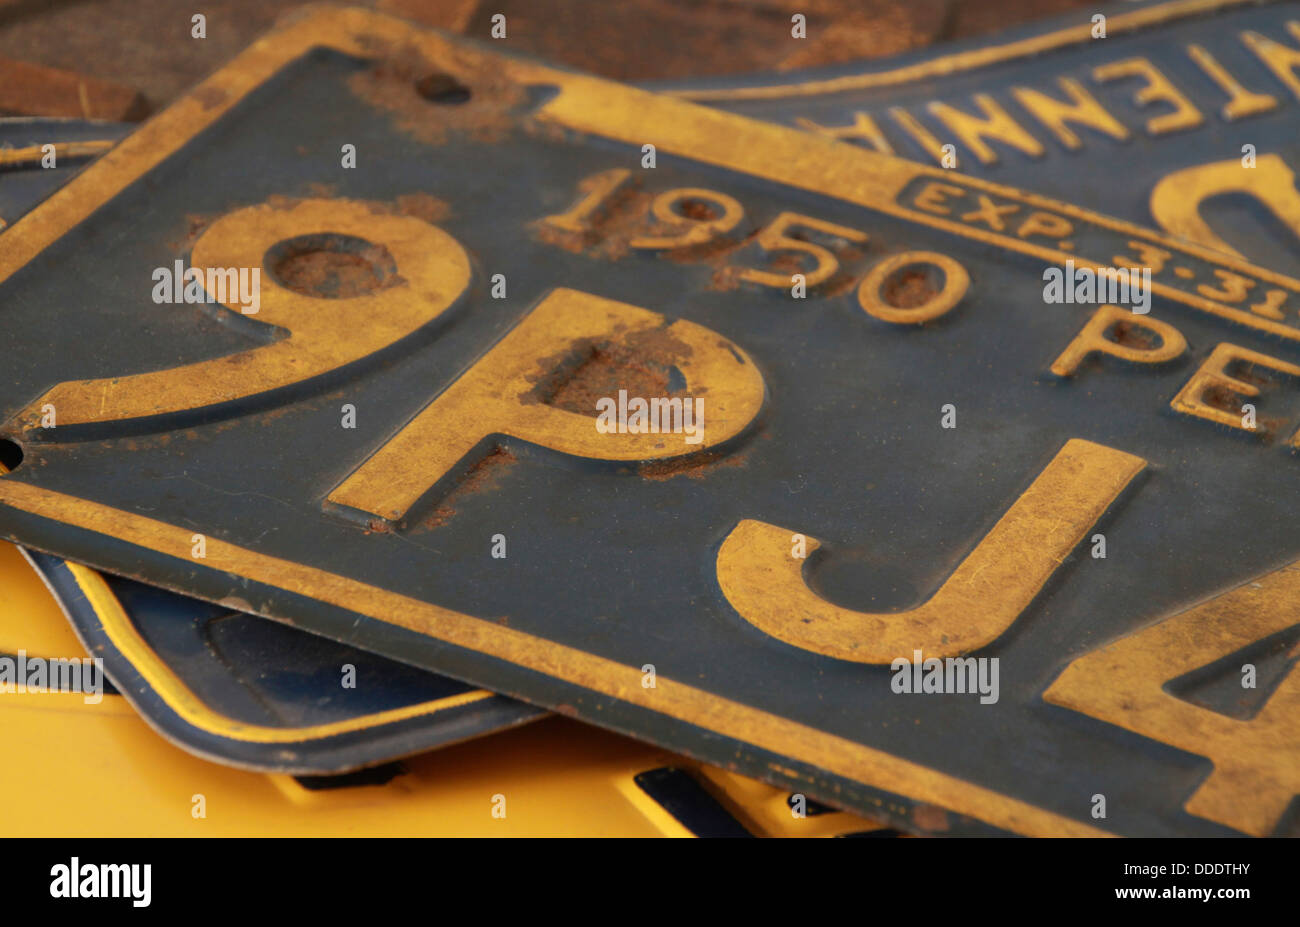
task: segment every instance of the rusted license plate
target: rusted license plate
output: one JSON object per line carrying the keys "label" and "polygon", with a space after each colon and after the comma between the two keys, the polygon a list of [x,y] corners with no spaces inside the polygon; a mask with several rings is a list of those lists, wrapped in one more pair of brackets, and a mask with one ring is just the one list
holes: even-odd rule
{"label": "rusted license plate", "polygon": [[0,317],[10,350],[0,394],[7,476],[0,478],[0,531],[19,542],[123,575],[302,626],[352,645],[604,725],[918,832],[1061,834],[1267,834],[1287,829],[1297,781],[1295,638],[1300,530],[1288,514],[1297,479],[1300,281],[1201,246],[990,182],[495,53],[365,11],[321,10],[286,25],[145,126],[0,236]]}
{"label": "rusted license plate", "polygon": [[891,59],[803,72],[673,83],[661,89],[683,98],[782,123],[872,150],[939,165],[1057,196],[1294,274],[1300,271],[1300,197],[1294,176],[1300,160],[1300,5],[1295,0],[1163,0],[1089,6],[1025,27]]}

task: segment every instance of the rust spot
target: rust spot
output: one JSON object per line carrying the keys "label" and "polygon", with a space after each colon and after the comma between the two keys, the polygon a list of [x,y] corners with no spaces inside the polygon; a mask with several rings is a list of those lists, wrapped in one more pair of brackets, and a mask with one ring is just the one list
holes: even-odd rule
{"label": "rust spot", "polygon": [[719,218],[718,212],[706,201],[700,199],[688,198],[680,201],[677,205],[680,212],[683,216],[694,221],[711,221]]}
{"label": "rust spot", "polygon": [[922,269],[902,268],[898,273],[891,275],[882,288],[882,297],[888,305],[901,309],[909,309],[924,305],[935,297],[939,292],[930,276]]}
{"label": "rust spot", "polygon": [[930,804],[916,804],[912,810],[912,819],[919,828],[929,832],[946,832],[949,828],[948,812],[944,809]]}
{"label": "rust spot", "polygon": [[729,291],[738,288],[740,284],[740,276],[741,268],[729,265],[719,268],[714,272],[707,289],[717,291]]}
{"label": "rust spot", "polygon": [[517,458],[504,448],[496,447],[471,467],[455,487],[429,515],[410,526],[410,533],[419,534],[446,524],[457,514],[456,503],[469,495],[497,488],[502,478],[517,462]]}
{"label": "rust spot", "polygon": [[1158,336],[1145,327],[1126,321],[1118,321],[1109,331],[1109,340],[1121,345],[1140,350],[1149,350],[1156,347],[1160,340]]}
{"label": "rust spot", "polygon": [[472,94],[469,88],[462,84],[453,76],[444,72],[433,72],[415,81],[416,90],[424,99],[441,104],[460,104],[468,101]]}
{"label": "rust spot", "polygon": [[[438,198],[424,192],[399,195],[393,202],[379,201],[348,201],[364,206],[371,214],[407,216],[431,222],[445,219],[453,213],[450,205]],[[267,198],[266,205],[277,210],[289,210],[312,198],[335,198],[337,194],[336,187],[330,184],[312,183],[307,185],[307,196],[290,196],[282,194],[273,194]]]}
{"label": "rust spot", "polygon": [[219,216],[200,214],[185,214],[185,221],[186,225],[184,234],[180,238],[171,240],[167,242],[168,247],[179,253],[190,250],[194,244],[206,229]]}
{"label": "rust spot", "polygon": [[767,269],[776,273],[783,273],[791,275],[805,272],[804,263],[798,256],[788,253],[783,253],[775,256],[768,263]]}
{"label": "rust spot", "polygon": [[590,343],[579,350],[580,361],[570,374],[541,400],[555,407],[593,417],[596,413],[596,403],[600,398],[616,396],[622,388],[633,396],[651,397],[669,395],[669,370],[661,365],[644,361],[624,347]]}
{"label": "rust spot", "polygon": [[427,518],[423,519],[411,528],[412,534],[417,534],[440,527],[450,521],[456,513],[454,509],[444,506],[438,506]]}
{"label": "rust spot", "polygon": [[738,239],[725,236],[721,236],[705,243],[660,252],[661,258],[679,263],[710,263],[720,267],[726,257],[744,245],[748,239]]}
{"label": "rust spot", "polygon": [[202,107],[206,112],[225,103],[228,97],[227,92],[217,87],[202,87],[194,92],[192,96]]}
{"label": "rust spot", "polygon": [[396,46],[373,42],[381,59],[370,69],[353,75],[348,82],[349,89],[368,104],[387,111],[401,131],[420,141],[433,145],[443,144],[451,133],[467,135],[476,141],[494,144],[505,139],[513,129],[512,111],[525,101],[524,91],[470,51],[463,49],[447,49],[445,59],[436,64],[427,60],[415,45]]}
{"label": "rust spot", "polygon": [[[1207,405],[1235,416],[1244,416],[1243,405],[1249,403],[1254,404],[1258,402],[1258,397],[1249,397],[1224,386],[1212,385],[1206,388],[1201,396],[1201,400]],[[1273,437],[1287,425],[1288,421],[1285,417],[1270,417],[1259,414],[1257,409],[1254,431],[1250,433],[1268,443],[1272,443]],[[1257,378],[1255,382],[1262,386],[1276,386],[1271,380]],[[1233,375],[1240,379],[1245,379],[1238,374]]]}
{"label": "rust spot", "polygon": [[622,340],[630,350],[653,355],[663,363],[674,364],[691,356],[694,351],[688,344],[669,331],[669,325],[661,327],[637,330],[627,334]]}
{"label": "rust spot", "polygon": [[396,262],[384,246],[340,236],[317,236],[313,235],[291,240],[278,246],[268,257],[269,268],[278,283],[293,291],[307,295],[326,298],[351,298],[394,286],[404,281],[396,273]]}
{"label": "rust spot", "polygon": [[[763,265],[755,265],[759,269],[773,273],[790,275],[805,274],[812,268],[808,265],[812,258],[789,251],[776,254]],[[713,276],[709,289],[723,291],[734,289],[739,285],[742,266],[717,261],[718,267]],[[836,295],[855,286],[858,280],[856,273],[841,270],[818,286],[816,291],[824,297]],[[861,260],[866,254],[866,249],[850,243],[842,243],[829,249],[843,266]],[[759,233],[756,228],[739,241],[720,241],[715,254],[723,256],[745,245]],[[716,255],[696,253],[686,257],[710,259]],[[790,236],[805,242],[809,237],[801,232]]]}
{"label": "rust spot", "polygon": [[[1276,385],[1276,372],[1265,373],[1260,371],[1255,364],[1248,362],[1241,362],[1230,365],[1229,370],[1229,375],[1236,379],[1255,386],[1259,388],[1272,387]],[[1264,372],[1270,369],[1264,366]]]}
{"label": "rust spot", "polygon": [[1201,398],[1203,402],[1219,410],[1235,414],[1241,414],[1241,407],[1245,401],[1242,395],[1232,390],[1222,386],[1213,385],[1206,388],[1202,394]]}
{"label": "rust spot", "polygon": [[338,194],[338,188],[337,184],[313,182],[307,185],[308,196],[312,198],[335,198]]}
{"label": "rust spot", "polygon": [[652,197],[629,183],[608,199],[596,213],[589,218],[588,227],[578,234],[553,228],[543,223],[536,224],[539,237],[545,242],[575,253],[591,250],[594,255],[615,261],[630,252],[630,239],[646,233],[647,226],[645,219]]}
{"label": "rust spot", "polygon": [[427,193],[418,192],[399,196],[395,202],[395,212],[400,215],[417,218],[432,224],[446,220],[452,213],[450,205],[444,201]]}
{"label": "rust spot", "polygon": [[673,387],[675,365],[692,354],[692,349],[664,327],[638,330],[608,339],[581,338],[561,352],[538,361],[536,372],[528,379],[533,388],[519,398],[525,403],[542,403],[595,418],[597,400],[608,397],[617,397],[619,390],[626,390],[629,396],[648,398],[669,398],[686,395],[681,386]]}
{"label": "rust spot", "polygon": [[653,481],[665,481],[681,476],[696,480],[701,480],[722,469],[747,467],[748,453],[730,453],[715,451],[706,451],[669,459],[640,463],[637,472],[642,478]]}
{"label": "rust spot", "polygon": [[[703,243],[658,251],[658,257],[679,263],[709,263],[721,270],[727,257],[733,252],[742,247],[759,233],[756,228],[741,238],[721,234]],[[683,234],[687,229],[680,225],[669,225],[658,223],[653,223],[636,233],[659,237],[670,237]]]}
{"label": "rust spot", "polygon": [[858,276],[852,273],[843,272],[833,275],[818,289],[823,298],[838,295],[855,287],[858,283]]}
{"label": "rust spot", "polygon": [[267,205],[276,210],[288,210],[292,208],[303,201],[303,197],[289,196],[282,194],[271,194],[266,201]]}

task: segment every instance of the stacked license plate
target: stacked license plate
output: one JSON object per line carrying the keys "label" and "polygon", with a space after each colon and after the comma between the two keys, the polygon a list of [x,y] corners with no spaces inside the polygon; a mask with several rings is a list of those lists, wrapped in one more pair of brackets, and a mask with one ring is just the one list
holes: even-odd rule
{"label": "stacked license plate", "polygon": [[1300,3],[1170,0],[1122,5],[888,61],[808,73],[632,89],[362,9],[314,8],[292,18],[144,125],[0,121],[0,466],[0,730],[22,762],[0,765],[0,833],[184,835],[1288,835],[1300,830],[1300,345]]}

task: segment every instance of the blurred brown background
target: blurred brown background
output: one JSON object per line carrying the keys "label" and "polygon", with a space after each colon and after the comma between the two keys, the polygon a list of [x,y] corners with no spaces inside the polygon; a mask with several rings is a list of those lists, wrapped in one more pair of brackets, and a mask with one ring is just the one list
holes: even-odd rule
{"label": "blurred brown background", "polygon": [[[620,80],[632,81],[795,69],[886,56],[960,37],[989,35],[1011,26],[1073,8],[1097,6],[1096,0],[360,0],[356,3],[471,36],[488,37],[493,13],[507,15],[508,47]],[[77,116],[134,120],[158,109],[227,61],[302,0],[0,0],[0,114]],[[790,40],[791,15],[797,11],[807,16],[807,39]],[[207,16],[207,38],[197,41],[190,36],[192,14]]]}

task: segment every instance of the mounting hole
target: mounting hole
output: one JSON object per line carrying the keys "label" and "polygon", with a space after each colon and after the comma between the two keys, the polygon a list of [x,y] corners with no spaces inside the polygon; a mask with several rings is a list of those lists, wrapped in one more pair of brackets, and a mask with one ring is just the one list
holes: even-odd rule
{"label": "mounting hole", "polygon": [[299,236],[279,242],[267,251],[264,261],[267,271],[276,282],[287,289],[310,297],[343,299],[366,295],[396,284],[399,280],[396,262],[387,248],[358,237],[332,233]]}
{"label": "mounting hole", "polygon": [[471,98],[471,90],[451,75],[444,72],[434,72],[416,81],[415,89],[423,98],[433,103],[454,105],[466,103]]}
{"label": "mounting hole", "polygon": [[24,458],[24,453],[20,445],[14,441],[4,438],[0,438],[0,473],[13,471],[21,464]]}

